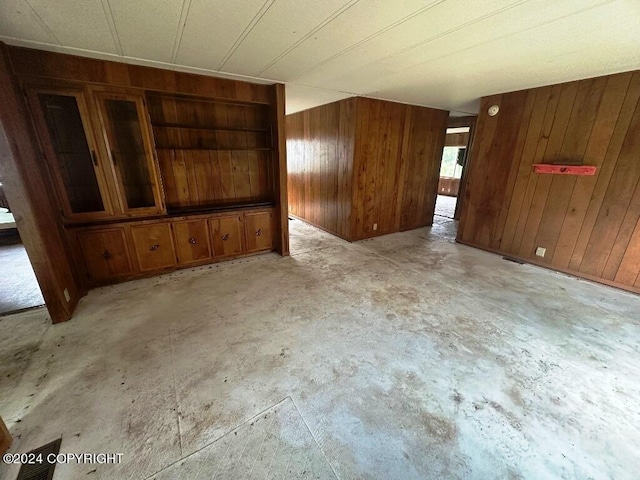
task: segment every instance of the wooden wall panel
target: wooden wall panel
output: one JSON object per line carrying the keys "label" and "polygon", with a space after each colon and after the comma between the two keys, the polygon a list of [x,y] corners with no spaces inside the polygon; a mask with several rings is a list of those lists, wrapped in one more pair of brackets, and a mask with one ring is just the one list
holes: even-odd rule
{"label": "wooden wall panel", "polygon": [[400,231],[432,225],[437,195],[437,188],[448,119],[448,112],[446,111],[414,106],[409,106],[411,114],[405,123],[405,129],[409,130],[408,142],[403,151],[403,160],[406,165],[404,169],[402,194],[400,206]]}
{"label": "wooden wall panel", "polygon": [[13,46],[9,48],[13,70],[17,75],[46,77],[59,79],[133,87],[163,92],[180,93],[222,99],[271,104],[273,85],[263,85],[154,68],[107,61]]}
{"label": "wooden wall panel", "polygon": [[[14,214],[19,232],[32,265],[50,315],[54,323],[68,320],[81,296],[85,293],[74,265],[73,256],[63,234],[59,220],[60,216],[53,193],[53,184],[45,166],[45,162],[32,128],[22,94],[9,69],[9,53],[5,44],[0,44],[0,145],[0,178]],[[66,288],[69,300],[63,295]]]}
{"label": "wooden wall panel", "polygon": [[[358,206],[354,209],[353,226],[353,239],[359,239],[396,232],[395,219],[399,185],[405,181],[401,178],[402,156],[402,147],[406,115],[408,105],[365,98],[358,98],[358,129],[356,133],[356,148],[354,160],[354,169],[357,180],[353,195],[353,204]],[[377,229],[373,230],[376,223]]]}
{"label": "wooden wall panel", "polygon": [[340,237],[350,240],[351,196],[355,119],[355,99],[349,99],[286,116],[288,172],[289,210],[291,214]]}
{"label": "wooden wall panel", "polygon": [[[640,150],[640,71],[636,71],[487,97],[482,100],[468,174],[469,178],[457,241],[510,255],[564,271],[640,292],[638,281],[640,269],[640,166],[637,155]],[[536,175],[532,170],[533,163],[576,162],[599,167],[595,176]],[[498,115],[490,118],[485,112],[493,103],[501,106]],[[546,248],[545,258],[535,256],[537,246]]]}
{"label": "wooden wall panel", "polygon": [[352,241],[432,224],[442,152],[449,112],[360,97],[345,100],[287,116],[287,141],[289,164],[289,191],[290,213],[341,237]]}

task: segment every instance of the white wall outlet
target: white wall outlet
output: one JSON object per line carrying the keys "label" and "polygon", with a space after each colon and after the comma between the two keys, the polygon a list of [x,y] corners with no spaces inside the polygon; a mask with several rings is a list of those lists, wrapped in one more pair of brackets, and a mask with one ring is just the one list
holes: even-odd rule
{"label": "white wall outlet", "polygon": [[67,302],[70,302],[71,297],[68,291],[69,290],[65,288],[63,292],[64,294],[64,296]]}
{"label": "white wall outlet", "polygon": [[374,223],[373,225],[373,229],[374,231],[377,230],[377,223]]}
{"label": "white wall outlet", "polygon": [[536,256],[543,257],[545,256],[546,252],[546,248],[541,247],[537,247],[535,252]]}

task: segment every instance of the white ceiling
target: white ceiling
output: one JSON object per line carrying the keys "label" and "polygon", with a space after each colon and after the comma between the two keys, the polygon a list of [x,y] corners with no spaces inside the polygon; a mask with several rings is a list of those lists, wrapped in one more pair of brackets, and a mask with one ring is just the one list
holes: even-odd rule
{"label": "white ceiling", "polygon": [[640,0],[222,0],[0,0],[0,39],[8,43],[75,54],[199,73],[287,83],[287,113],[354,95],[362,95],[447,109],[459,114],[476,112],[480,96],[640,68]]}

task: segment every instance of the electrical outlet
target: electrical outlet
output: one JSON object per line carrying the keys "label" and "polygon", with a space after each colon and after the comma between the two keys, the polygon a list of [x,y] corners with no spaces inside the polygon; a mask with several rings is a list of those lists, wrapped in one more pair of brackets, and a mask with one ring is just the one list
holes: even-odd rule
{"label": "electrical outlet", "polygon": [[374,223],[373,225],[373,229],[374,231],[377,230],[377,223]]}
{"label": "electrical outlet", "polygon": [[63,292],[64,294],[64,296],[67,302],[70,302],[71,297],[68,291],[69,290],[65,288]]}
{"label": "electrical outlet", "polygon": [[546,248],[541,247],[537,247],[535,252],[536,256],[543,257],[545,256],[546,252]]}

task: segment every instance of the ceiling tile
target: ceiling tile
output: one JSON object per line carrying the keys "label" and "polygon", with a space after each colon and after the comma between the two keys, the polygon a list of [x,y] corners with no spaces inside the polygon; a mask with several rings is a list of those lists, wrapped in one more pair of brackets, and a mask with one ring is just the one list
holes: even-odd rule
{"label": "ceiling tile", "polygon": [[391,24],[419,11],[438,4],[441,0],[426,1],[422,0],[406,0],[399,2],[390,2],[386,0],[361,0],[344,14],[339,16],[262,73],[265,76],[283,81],[292,81],[320,62],[386,28]]}
{"label": "ceiling tile", "polygon": [[252,20],[265,4],[265,0],[247,0],[242,2],[213,0],[192,0],[177,58],[177,63],[206,69],[217,70],[221,62]]}
{"label": "ceiling tile", "polygon": [[3,36],[45,43],[57,43],[55,38],[48,33],[40,24],[36,16],[30,7],[22,0],[2,0],[0,3],[0,35]]}
{"label": "ceiling tile", "polygon": [[[377,95],[387,88],[415,82],[423,82],[437,69],[430,64],[440,59],[449,59],[439,63],[440,68],[444,68],[449,76],[447,82],[455,85],[456,75],[472,79],[476,77],[475,60],[482,62],[485,57],[477,50],[473,55],[474,63],[467,63],[451,58],[458,52],[471,51],[485,44],[490,45],[494,51],[499,52],[503,44],[507,45],[513,35],[523,34],[529,36],[529,41],[519,53],[523,61],[518,70],[522,76],[536,70],[536,65],[525,60],[530,53],[540,49],[548,53],[554,49],[547,47],[541,48],[536,36],[531,31],[537,27],[572,15],[582,10],[596,6],[613,5],[610,0],[607,4],[601,0],[585,0],[580,2],[542,2],[528,2],[470,25],[449,35],[438,36],[429,41],[417,44],[412,48],[407,48],[394,55],[390,55],[351,70],[332,78],[327,77],[308,83],[315,85],[317,81],[325,88],[337,89],[365,94]],[[564,38],[567,34],[560,30],[559,35]],[[499,70],[501,61],[493,67]],[[424,95],[429,95],[426,89]]]}
{"label": "ceiling tile", "polygon": [[124,56],[155,60],[165,62],[170,62],[177,30],[178,30],[183,0],[109,0],[111,10]]}
{"label": "ceiling tile", "polygon": [[[314,84],[367,65],[378,60],[397,53],[430,39],[436,39],[444,35],[455,35],[466,26],[500,12],[504,12],[522,3],[522,0],[495,0],[479,2],[468,2],[468,0],[450,0],[439,4],[378,35],[340,55],[315,67],[311,70],[303,73],[296,81],[304,83]],[[452,42],[452,38],[448,37],[447,43]]]}
{"label": "ceiling tile", "polygon": [[223,66],[223,70],[257,77],[274,59],[303,38],[333,15],[337,14],[340,9],[348,6],[354,0],[325,0],[321,2],[292,0],[278,0],[271,7],[235,52]]}
{"label": "ceiling tile", "polygon": [[98,1],[74,0],[59,0],[55,1],[45,0],[29,0],[30,4],[62,45],[76,48],[109,53],[118,53],[112,37],[102,3]]}

